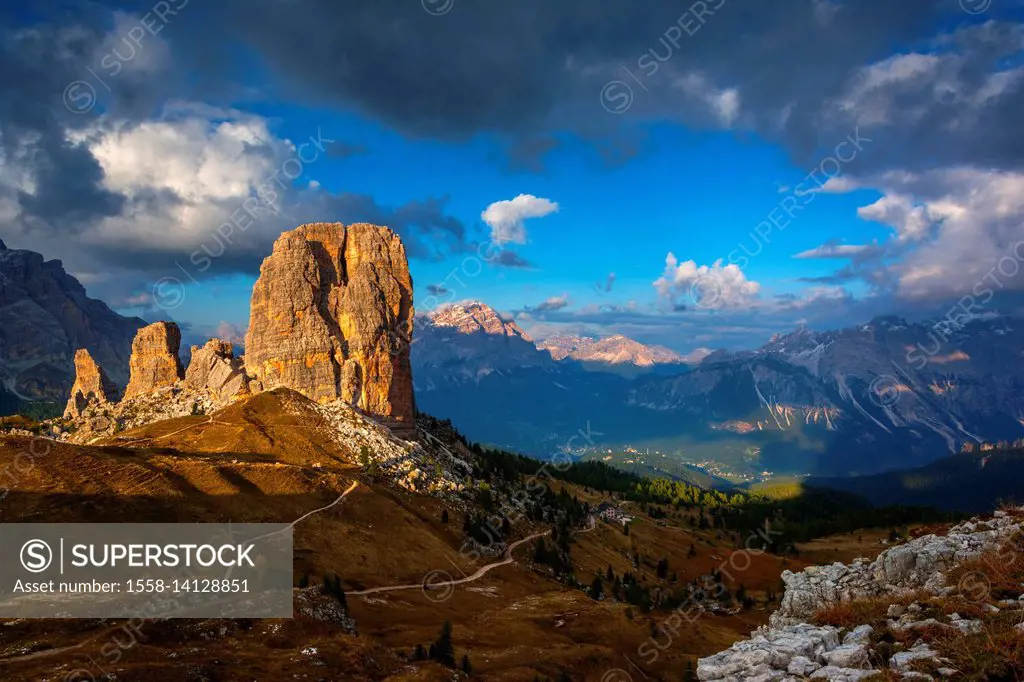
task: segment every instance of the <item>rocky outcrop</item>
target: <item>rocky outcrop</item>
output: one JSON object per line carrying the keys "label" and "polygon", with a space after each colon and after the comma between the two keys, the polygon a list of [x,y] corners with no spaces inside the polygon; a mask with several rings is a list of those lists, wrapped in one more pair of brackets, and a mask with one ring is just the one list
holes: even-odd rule
{"label": "rocky outcrop", "polygon": [[884,551],[873,561],[858,560],[849,565],[837,563],[827,566],[812,566],[798,573],[786,571],[782,574],[785,591],[780,607],[770,618],[773,628],[805,622],[817,611],[840,602],[865,597],[899,594],[918,589],[937,592],[944,588],[944,572],[955,565],[996,547],[1021,529],[1019,521],[998,511],[995,517],[987,521],[975,519],[952,527],[946,536],[926,535]]}
{"label": "rocky outcrop", "polygon": [[217,404],[224,404],[236,398],[250,393],[249,380],[240,358],[235,358],[233,344],[214,338],[204,346],[192,346],[191,351],[191,360],[185,375],[186,386],[194,390],[207,392]]}
{"label": "rocky outcrop", "polygon": [[[779,610],[770,616],[770,625],[759,628],[750,637],[717,654],[699,660],[698,679],[713,682],[732,680],[786,680],[807,679],[852,680],[875,679],[880,664],[889,668],[890,679],[934,679],[916,671],[923,662],[942,677],[956,676],[957,671],[949,668],[949,661],[916,637],[917,632],[944,631],[952,635],[978,633],[984,628],[981,620],[965,618],[943,606],[948,596],[967,589],[971,609],[981,596],[985,613],[997,615],[1008,610],[1020,613],[1024,597],[993,602],[986,585],[985,596],[971,592],[978,586],[961,578],[958,585],[946,585],[946,574],[950,569],[985,552],[1000,550],[1022,532],[1020,517],[999,511],[989,520],[974,519],[951,528],[946,536],[926,535],[882,552],[874,561],[859,560],[849,565],[813,566],[798,573],[787,571],[782,575],[786,590]],[[890,604],[885,615],[871,624],[863,623],[848,631],[828,625],[811,624],[818,613],[841,602],[880,597]],[[894,634],[912,634],[912,646],[879,652],[880,642],[892,642]],[[1014,614],[1012,622],[1019,622],[1019,614]],[[872,636],[877,627],[881,636]]]}
{"label": "rocky outcrop", "polygon": [[270,256],[265,259],[253,291],[249,331],[246,338],[246,370],[267,389],[281,386],[291,388],[321,404],[342,399],[394,427],[414,428],[415,411],[409,353],[413,321],[412,284],[403,243],[389,228],[366,224],[349,225],[318,223],[304,225],[279,237]]}
{"label": "rocky outcrop", "polygon": [[77,350],[84,348],[99,365],[105,368],[114,383],[123,387],[128,380],[128,362],[132,337],[145,322],[137,318],[125,318],[115,313],[102,302],[89,298],[81,283],[65,272],[59,260],[46,261],[39,253],[0,246],[0,412],[15,412],[21,402],[33,400],[64,401],[74,381],[74,358]]}
{"label": "rocky outcrop", "polygon": [[81,417],[88,407],[107,405],[117,398],[117,389],[107,376],[105,372],[95,361],[87,349],[79,349],[75,355],[75,368],[76,372],[75,381],[65,411],[65,418],[72,418]]}
{"label": "rocky outcrop", "polygon": [[157,322],[141,329],[133,341],[130,363],[131,377],[125,393],[125,399],[131,399],[174,384],[185,377],[179,355],[181,339],[180,328],[173,322]]}
{"label": "rocky outcrop", "polygon": [[750,679],[773,680],[797,679],[858,680],[868,677],[876,672],[856,670],[860,664],[868,665],[868,657],[863,638],[871,632],[852,632],[841,639],[839,629],[831,626],[819,627],[803,624],[782,629],[757,631],[752,638],[738,643],[728,650],[699,661],[698,676],[700,680],[746,680]]}

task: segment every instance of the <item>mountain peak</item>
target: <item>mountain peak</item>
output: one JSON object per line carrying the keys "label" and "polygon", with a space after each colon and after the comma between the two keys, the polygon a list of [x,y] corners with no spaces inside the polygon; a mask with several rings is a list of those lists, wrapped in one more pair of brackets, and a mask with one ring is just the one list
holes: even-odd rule
{"label": "mountain peak", "polygon": [[596,339],[589,337],[562,335],[551,336],[537,346],[543,350],[547,350],[556,361],[569,358],[585,362],[599,362],[612,365],[630,364],[642,367],[647,367],[659,364],[682,363],[683,358],[669,349],[661,346],[649,346],[621,334]]}
{"label": "mountain peak", "polygon": [[121,388],[127,383],[129,354],[134,333],[145,324],[141,319],[121,317],[102,302],[88,297],[82,284],[65,271],[58,260],[46,261],[42,254],[26,249],[10,249],[0,240],[0,279],[3,291],[0,297],[0,318],[10,322],[4,324],[4,342],[0,351],[0,405],[40,400],[57,402],[66,400],[75,375],[75,357],[77,349],[87,349],[91,358],[104,367],[112,381]]}
{"label": "mountain peak", "polygon": [[461,333],[474,333],[481,332],[486,334],[517,337],[521,338],[532,343],[533,339],[512,320],[504,318],[496,311],[485,303],[478,301],[464,301],[446,306],[432,311],[428,316],[432,323],[437,326],[457,328]]}

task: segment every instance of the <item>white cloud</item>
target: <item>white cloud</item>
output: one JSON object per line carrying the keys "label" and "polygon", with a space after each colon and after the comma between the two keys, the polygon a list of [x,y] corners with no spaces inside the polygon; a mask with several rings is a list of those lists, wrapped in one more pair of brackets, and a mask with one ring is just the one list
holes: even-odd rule
{"label": "white cloud", "polygon": [[736,264],[723,265],[721,258],[710,266],[705,265],[699,266],[692,260],[680,263],[671,251],[666,257],[664,273],[653,284],[661,298],[675,306],[686,306],[695,305],[701,308],[744,308],[753,305],[760,290],[760,284],[749,280]]}
{"label": "white cloud", "polygon": [[513,243],[521,244],[526,243],[527,232],[524,224],[527,219],[544,217],[559,210],[559,205],[551,200],[528,194],[521,194],[511,200],[498,201],[489,205],[481,214],[481,218],[491,229],[491,238],[496,244]]}
{"label": "white cloud", "polygon": [[246,330],[237,325],[221,320],[214,331],[214,337],[231,343],[239,346],[244,345]]}
{"label": "white cloud", "polygon": [[565,308],[569,306],[571,301],[568,294],[563,294],[550,297],[534,308],[528,309],[533,311],[542,313],[547,312],[554,312]]}
{"label": "white cloud", "polygon": [[704,76],[694,71],[673,81],[673,86],[692,98],[704,104],[714,117],[717,123],[723,127],[729,128],[738,120],[740,112],[740,91],[734,87],[718,88]]}
{"label": "white cloud", "polygon": [[[969,130],[978,126],[978,112],[999,104],[999,98],[1016,87],[1024,75],[1024,67],[1006,65],[997,61],[985,67],[994,69],[989,73],[979,73],[979,66],[987,57],[991,58],[1000,40],[1006,39],[994,22],[972,29],[978,42],[974,49],[955,48],[956,36],[942,36],[935,41],[939,48],[935,52],[898,54],[862,67],[855,72],[841,95],[825,107],[826,116],[837,115],[852,123],[876,129],[894,125],[915,126],[941,109],[947,118],[943,125],[945,131]],[[1010,37],[1008,43],[1013,51],[1020,49],[1019,38]]]}
{"label": "white cloud", "polygon": [[[226,111],[178,104],[166,108],[163,119],[131,124],[101,119],[94,128],[76,134],[76,141],[86,144],[103,169],[105,188],[126,196],[126,209],[119,215],[106,218],[91,226],[84,239],[95,246],[187,251],[209,240],[216,229],[280,168],[285,160],[294,157],[294,144],[271,133],[264,118],[235,111]],[[252,242],[254,234],[279,231],[280,223],[257,224],[245,241]],[[268,203],[263,207],[266,214],[274,205]],[[157,201],[161,194],[174,199]]]}
{"label": "white cloud", "polygon": [[[965,168],[932,171],[918,175],[884,176],[879,184],[887,196],[905,193],[914,196],[923,213],[931,222],[932,230],[922,238],[897,266],[900,294],[914,298],[966,294],[987,278],[996,277],[999,283],[987,282],[995,289],[1024,290],[1024,249],[1021,245],[1024,238],[1024,173],[1000,172]],[[907,229],[897,221],[893,228],[901,238]]]}
{"label": "white cloud", "polygon": [[[942,65],[942,58],[936,55],[912,53],[896,55],[864,67],[857,72],[841,98],[835,103],[841,111],[850,116],[860,125],[875,126],[892,123],[897,113],[907,114],[897,108],[897,98],[908,89],[917,90],[928,87],[939,87],[933,83]],[[916,117],[925,112],[922,108],[914,113]]]}
{"label": "white cloud", "polygon": [[902,194],[889,194],[882,197],[872,204],[858,209],[858,215],[863,219],[881,223],[893,227],[900,241],[918,241],[926,237],[930,229],[936,225],[937,217],[932,214],[928,206],[916,202],[912,197]]}
{"label": "white cloud", "polygon": [[828,305],[834,305],[838,303],[852,301],[852,296],[849,291],[840,286],[815,286],[803,290],[799,296],[785,302],[782,307],[786,309],[801,309],[814,307],[821,304]]}
{"label": "white cloud", "polygon": [[857,210],[861,218],[882,224],[893,230],[889,242],[870,246],[828,244],[802,253],[796,257],[859,257],[865,266],[857,271],[860,276],[905,299],[916,300],[963,296],[981,285],[995,291],[1024,289],[1024,173],[957,167],[920,172],[893,171],[856,180],[859,186],[877,189],[883,196],[876,201]]}
{"label": "white cloud", "polygon": [[815,248],[803,251],[795,255],[794,258],[799,259],[844,259],[853,258],[868,253],[877,248],[876,245],[827,243]]}

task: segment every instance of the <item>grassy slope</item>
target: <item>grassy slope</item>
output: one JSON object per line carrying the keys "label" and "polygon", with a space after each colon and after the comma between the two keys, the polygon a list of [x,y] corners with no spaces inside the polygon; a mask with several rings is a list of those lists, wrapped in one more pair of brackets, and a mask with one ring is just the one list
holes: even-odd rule
{"label": "grassy slope", "polygon": [[[146,644],[133,648],[117,666],[119,680],[180,680],[184,666],[196,666],[224,679],[239,675],[260,679],[345,672],[345,679],[440,679],[443,672],[421,664],[411,673],[403,656],[417,644],[431,642],[444,619],[453,622],[457,655],[469,654],[477,671],[493,679],[532,679],[538,674],[556,679],[564,671],[583,679],[599,679],[608,668],[629,668],[639,646],[649,638],[653,621],[663,621],[668,614],[645,616],[623,604],[593,600],[550,579],[545,566],[532,566],[532,545],[518,550],[516,564],[496,569],[477,582],[457,588],[449,599],[437,603],[419,589],[351,599],[349,606],[363,637],[352,639],[321,623],[227,622],[225,634],[204,638],[200,633],[221,628],[192,621],[148,625]],[[322,425],[280,408],[272,394],[263,394],[210,418],[190,417],[119,434],[116,445],[80,446],[55,444],[18,478],[9,496],[0,503],[0,522],[234,521],[289,522],[332,501],[363,472],[349,463],[352,455],[325,445],[315,432]],[[363,484],[336,508],[305,521],[295,529],[296,576],[340,573],[347,589],[420,582],[425,574],[442,569],[458,578],[480,567],[460,554],[462,509],[431,497],[415,495],[363,479]],[[728,560],[730,549],[710,531],[690,531],[684,515],[658,522],[640,513],[630,538],[604,524],[576,539],[571,555],[581,582],[611,564],[620,573],[629,569],[633,551],[642,556],[637,573],[654,584],[656,562],[664,556],[684,580]],[[12,679],[64,678],[84,653],[97,658],[117,622],[35,621],[0,628],[0,665]],[[719,650],[764,620],[768,613],[758,610],[734,617],[713,617],[688,630],[646,672],[670,680],[689,658]],[[766,555],[736,579],[755,591],[776,583],[784,561]],[[0,438],[0,471],[30,446],[26,438]],[[14,662],[12,655],[82,644],[83,649]],[[522,519],[513,524],[512,538],[523,537],[543,529]],[[326,670],[299,653],[305,646],[317,646],[328,666]],[[581,498],[588,494],[578,487],[560,483]],[[439,520],[446,504],[452,521],[446,525]],[[699,555],[685,556],[692,543]]]}

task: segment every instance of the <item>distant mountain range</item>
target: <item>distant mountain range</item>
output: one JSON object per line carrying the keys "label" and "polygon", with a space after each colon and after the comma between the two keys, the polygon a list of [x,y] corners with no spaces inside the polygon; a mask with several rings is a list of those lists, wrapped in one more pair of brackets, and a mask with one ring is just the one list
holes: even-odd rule
{"label": "distant mountain range", "polygon": [[[977,317],[956,326],[883,317],[857,327],[825,332],[803,329],[774,337],[757,351],[697,353],[687,357],[619,335],[606,338],[557,336],[537,342],[514,322],[481,302],[451,306],[416,318],[411,357],[418,409],[451,420],[472,439],[542,456],[626,445],[693,464],[712,463],[711,472],[743,481],[767,472],[843,476],[917,467],[931,462],[967,442],[1011,440],[1024,436],[1024,321],[998,316]],[[65,402],[71,384],[73,351],[85,347],[116,383],[125,385],[131,340],[144,321],[118,315],[100,301],[88,298],[82,285],[56,262],[30,251],[9,249],[0,241],[0,413],[13,413],[30,401]]]}
{"label": "distant mountain range", "polygon": [[557,335],[552,336],[537,344],[538,348],[548,351],[555,360],[573,359],[580,362],[599,363],[614,366],[626,364],[642,367],[650,367],[663,364],[687,364],[687,359],[675,352],[663,346],[648,346],[622,335],[600,338]]}
{"label": "distant mountain range", "polygon": [[0,240],[0,414],[10,414],[22,408],[27,402],[42,401],[63,404],[67,399],[74,376],[73,360],[76,349],[86,348],[107,371],[112,380],[123,387],[128,382],[128,361],[135,332],[145,324],[141,319],[124,317],[114,312],[104,302],[89,298],[80,282],[66,272],[59,260],[46,261],[42,255],[28,250],[10,249]]}
{"label": "distant mountain range", "polygon": [[[663,346],[649,346],[621,335],[600,338],[563,335],[556,335],[537,342],[512,319],[503,317],[491,307],[481,302],[466,302],[445,307],[419,317],[414,337],[416,343],[429,350],[427,354],[431,362],[445,362],[445,356],[457,356],[464,361],[472,358],[481,363],[476,372],[486,373],[506,367],[535,366],[554,367],[550,361],[578,363],[589,369],[602,369],[613,373],[626,366],[650,370],[660,365],[679,365],[696,364],[712,351],[701,349],[686,358]],[[496,338],[506,340],[501,352],[496,354],[493,343]]]}
{"label": "distant mountain range", "polygon": [[[826,332],[803,329],[775,337],[758,350],[734,353],[718,350],[692,365],[670,351],[647,347],[624,337],[601,339],[558,337],[536,344],[517,326],[482,303],[453,307],[418,324],[412,356],[420,409],[450,418],[473,438],[542,455],[582,445],[577,432],[591,423],[590,444],[655,444],[663,451],[694,461],[724,456],[730,466],[747,470],[830,475],[861,474],[923,465],[971,441],[1011,439],[1024,435],[1024,322],[1004,317],[975,318],[953,329],[886,316],[857,327]],[[624,376],[615,369],[624,365],[642,371]]]}
{"label": "distant mountain range", "polygon": [[[804,431],[814,442],[797,443],[801,450],[817,449],[843,463],[835,470],[848,474],[875,468],[874,455],[880,451],[889,468],[925,463],[941,452],[956,451],[962,442],[1013,438],[1024,434],[1024,366],[1024,322],[1000,317],[976,318],[939,336],[934,323],[913,323],[894,317],[881,317],[859,327],[819,333],[806,329],[775,337],[758,351],[710,356],[694,372],[666,379],[654,378],[637,384],[629,399],[635,405],[672,414],[691,414],[731,431]],[[799,457],[793,443],[786,443],[787,457]]]}
{"label": "distant mountain range", "polygon": [[1021,491],[1024,474],[1024,449],[1018,447],[982,452],[959,453],[945,457],[919,468],[889,472],[867,476],[843,478],[811,478],[806,481],[807,487],[826,488],[855,494],[878,506],[897,505],[929,506],[952,511],[979,513],[989,512],[998,502],[1011,502],[1017,505],[1024,503]]}

